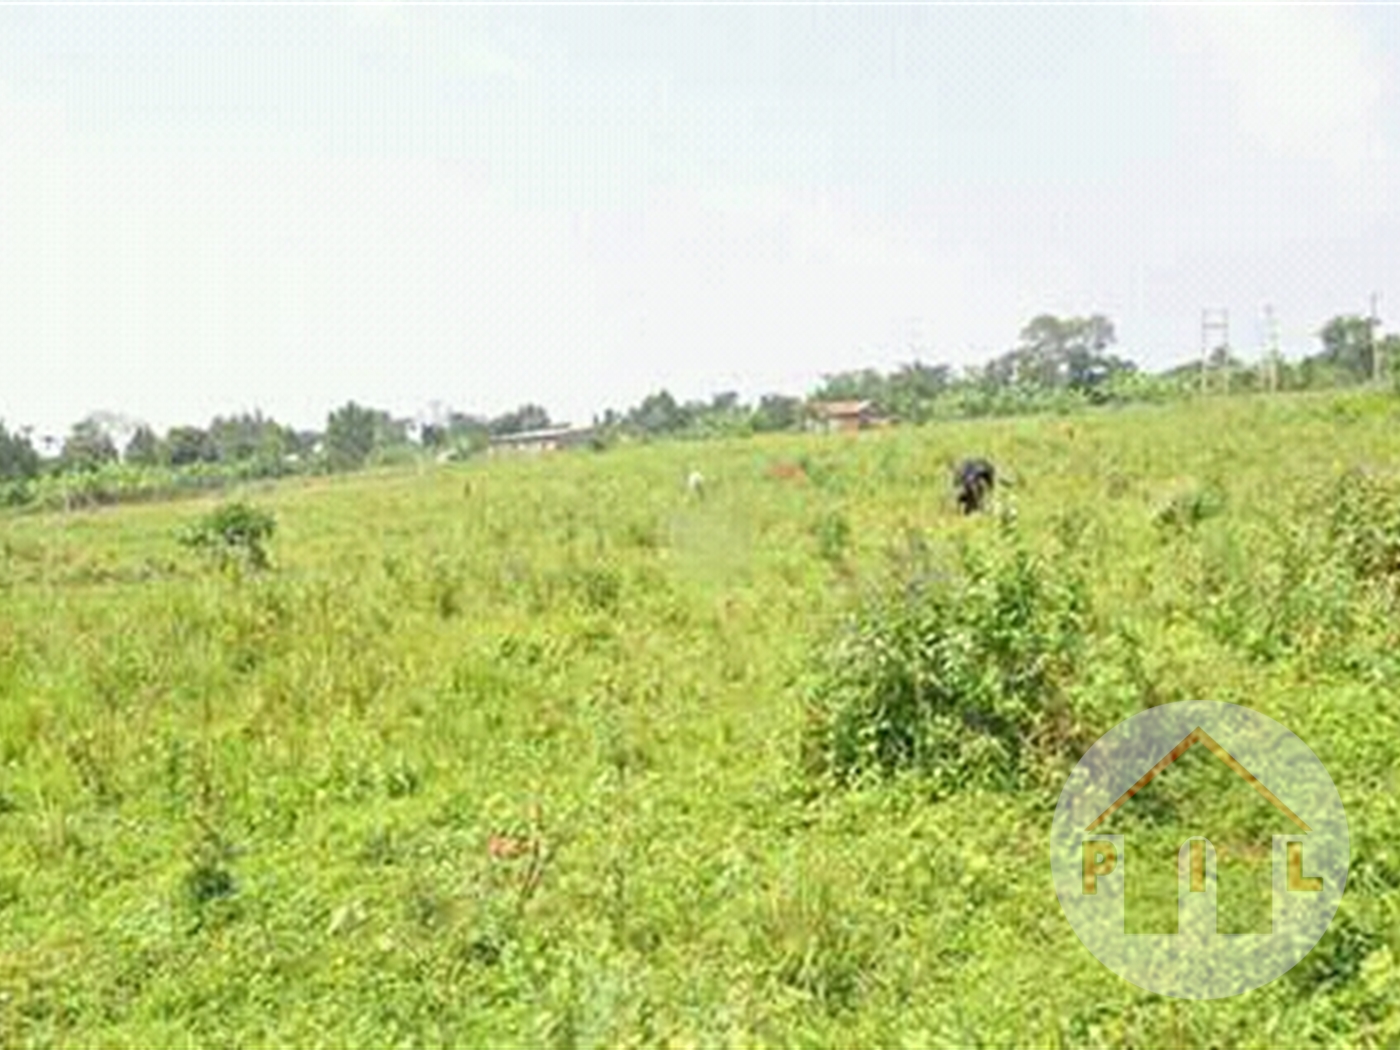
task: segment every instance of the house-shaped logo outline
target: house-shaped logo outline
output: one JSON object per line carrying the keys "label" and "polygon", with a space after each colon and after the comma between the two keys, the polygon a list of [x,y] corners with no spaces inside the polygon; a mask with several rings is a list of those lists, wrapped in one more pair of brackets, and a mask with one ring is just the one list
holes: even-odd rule
{"label": "house-shaped logo outline", "polygon": [[[1088,748],[1065,780],[1050,828],[1050,862],[1055,892],[1072,929],[1085,949],[1116,975],[1148,991],[1187,1000],[1224,999],[1270,983],[1304,958],[1331,926],[1347,886],[1351,854],[1345,806],[1325,766],[1300,736],[1267,715],[1239,704],[1205,700],[1185,700],[1146,708],[1118,723]],[[1218,929],[1214,872],[1204,871],[1204,893],[1195,892],[1196,856],[1176,853],[1180,925],[1177,932],[1129,932],[1123,908],[1130,892],[1123,864],[1097,871],[1099,893],[1089,890],[1085,876],[1102,862],[1086,851],[1096,840],[1106,847],[1102,861],[1110,864],[1132,845],[1125,834],[1111,832],[1112,814],[1086,835],[1083,828],[1195,727],[1205,727],[1271,788],[1286,787],[1288,805],[1298,805],[1311,830],[1306,835],[1273,804],[1255,807],[1272,815],[1272,931],[1230,933]],[[1215,838],[1237,822],[1233,816],[1200,828],[1193,836],[1183,824],[1181,839],[1200,840],[1208,853]],[[1317,886],[1300,887],[1294,883],[1302,868],[1293,855],[1307,850]],[[1227,777],[1232,786],[1216,785],[1232,795],[1265,796],[1234,789],[1235,777]],[[1226,846],[1253,849],[1230,835]],[[1286,771],[1286,783],[1273,780]]]}
{"label": "house-shaped logo outline", "polygon": [[1198,743],[1202,744],[1233,771],[1253,787],[1267,800],[1305,833],[1311,832],[1311,828],[1295,813],[1201,728],[1197,726],[1194,730],[1087,826],[1084,831],[1089,834],[1169,766],[1180,758],[1193,746]]}
{"label": "house-shaped logo outline", "polygon": [[[1198,725],[1160,760],[1083,829],[1085,834],[1090,834],[1130,799],[1198,743],[1203,745],[1237,775],[1252,787],[1305,834],[1310,833],[1311,827]],[[1301,848],[1289,845],[1287,884],[1289,889],[1317,890],[1321,888],[1321,879],[1303,879],[1301,873]]]}

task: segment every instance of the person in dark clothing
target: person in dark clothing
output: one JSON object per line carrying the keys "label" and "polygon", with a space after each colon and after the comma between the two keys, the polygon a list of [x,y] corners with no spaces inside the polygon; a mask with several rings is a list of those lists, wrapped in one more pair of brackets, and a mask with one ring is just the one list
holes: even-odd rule
{"label": "person in dark clothing", "polygon": [[969,515],[982,509],[987,498],[995,487],[995,469],[989,461],[979,458],[963,460],[954,470],[954,487],[957,500],[964,513]]}

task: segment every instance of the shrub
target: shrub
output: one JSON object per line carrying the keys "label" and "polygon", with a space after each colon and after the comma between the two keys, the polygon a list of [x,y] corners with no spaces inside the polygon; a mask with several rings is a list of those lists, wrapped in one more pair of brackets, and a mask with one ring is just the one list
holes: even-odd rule
{"label": "shrub", "polygon": [[0,506],[11,507],[19,507],[27,505],[33,502],[35,497],[33,484],[25,479],[20,479],[6,482],[0,481]]}
{"label": "shrub", "polygon": [[1354,468],[1338,480],[1330,494],[1329,539],[1346,564],[1360,577],[1374,579],[1392,579],[1400,577],[1400,478]]}
{"label": "shrub", "polygon": [[813,527],[813,533],[817,541],[819,554],[824,561],[833,566],[839,566],[844,560],[849,549],[852,531],[848,520],[838,512],[832,511],[822,516]]}
{"label": "shrub", "polygon": [[869,775],[884,777],[906,770],[928,779],[938,795],[965,789],[1013,789],[1020,786],[1031,748],[1055,746],[1051,729],[1084,637],[1085,596],[1080,581],[1056,582],[1018,545],[987,558],[964,548],[957,569],[938,575],[908,561],[890,588],[877,595],[817,655],[802,754],[807,773],[844,783]]}
{"label": "shrub", "polygon": [[615,613],[621,608],[622,578],[614,567],[604,565],[575,568],[568,575],[569,585],[583,606],[591,612]]}
{"label": "shrub", "polygon": [[462,598],[465,582],[465,573],[460,565],[443,558],[436,558],[432,566],[430,586],[434,607],[441,619],[450,619],[462,612]]}
{"label": "shrub", "polygon": [[1154,522],[1159,528],[1169,532],[1179,532],[1193,528],[1205,520],[1222,514],[1226,507],[1226,498],[1223,488],[1218,484],[1211,482],[1203,485],[1191,484],[1170,494],[1154,513]]}
{"label": "shrub", "polygon": [[796,458],[795,463],[805,477],[818,487],[840,491],[842,487],[835,467],[829,461],[810,456],[804,453]]}
{"label": "shrub", "polygon": [[224,567],[236,564],[244,564],[253,569],[266,569],[269,565],[266,544],[275,532],[275,517],[270,513],[240,501],[222,505],[192,525],[181,534],[180,542],[189,548],[207,551]]}
{"label": "shrub", "polygon": [[1255,661],[1267,663],[1300,654],[1322,659],[1325,666],[1341,666],[1367,644],[1362,627],[1365,615],[1355,577],[1335,556],[1327,557],[1314,522],[1300,516],[1301,520],[1274,524],[1269,538],[1246,543],[1227,531],[1202,548],[1199,617],[1214,637]]}

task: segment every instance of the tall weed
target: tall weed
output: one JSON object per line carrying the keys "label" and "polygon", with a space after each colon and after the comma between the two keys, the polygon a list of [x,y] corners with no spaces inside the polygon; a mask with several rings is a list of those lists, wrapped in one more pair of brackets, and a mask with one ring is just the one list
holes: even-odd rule
{"label": "tall weed", "polygon": [[1343,475],[1331,489],[1328,539],[1349,567],[1361,578],[1394,581],[1400,578],[1400,477],[1355,468]]}
{"label": "tall weed", "polygon": [[886,777],[905,770],[927,778],[938,795],[966,789],[1016,789],[1028,765],[1028,748],[1057,746],[1053,733],[1046,733],[1063,701],[1062,688],[1074,674],[1085,637],[1087,601],[1081,581],[1056,579],[1009,534],[1010,545],[987,554],[964,546],[957,566],[941,574],[905,555],[903,572],[854,616],[817,656],[803,747],[803,764],[808,773],[846,783],[868,776]]}

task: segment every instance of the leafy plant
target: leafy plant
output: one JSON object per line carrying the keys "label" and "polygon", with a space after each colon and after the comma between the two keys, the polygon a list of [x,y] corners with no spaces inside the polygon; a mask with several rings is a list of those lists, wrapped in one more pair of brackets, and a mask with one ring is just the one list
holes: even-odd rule
{"label": "leafy plant", "polygon": [[819,554],[829,565],[838,566],[843,562],[848,551],[852,531],[849,522],[841,513],[834,511],[821,516],[812,530],[817,540]]}
{"label": "leafy plant", "polygon": [[441,619],[450,619],[460,614],[463,608],[463,594],[465,579],[462,568],[456,563],[440,556],[433,561],[430,586],[434,608]]}
{"label": "leafy plant", "polygon": [[1192,529],[1204,521],[1222,514],[1226,508],[1226,498],[1223,487],[1211,482],[1204,484],[1192,484],[1173,493],[1159,506],[1154,516],[1154,523],[1164,531],[1179,532]]}
{"label": "leafy plant", "polygon": [[614,567],[606,565],[578,567],[568,574],[569,586],[585,608],[593,612],[616,613],[621,606],[622,588],[622,578]]}
{"label": "leafy plant", "polygon": [[1355,573],[1364,578],[1400,578],[1400,477],[1354,468],[1335,482],[1330,495],[1329,537],[1336,550]]}
{"label": "leafy plant", "polygon": [[240,501],[222,505],[180,533],[180,543],[192,549],[208,551],[223,567],[241,563],[255,570],[267,569],[270,564],[266,547],[275,532],[276,524],[274,516],[269,512]]}
{"label": "leafy plant", "polygon": [[820,652],[809,702],[804,752],[806,771],[844,782],[870,774],[884,777],[908,769],[928,778],[939,794],[972,788],[1012,789],[1020,783],[1027,746],[1039,737],[1072,670],[1084,636],[1085,595],[1079,581],[1055,582],[1023,548],[1017,547],[989,559],[964,547],[958,568],[939,574],[921,568],[902,574]]}

